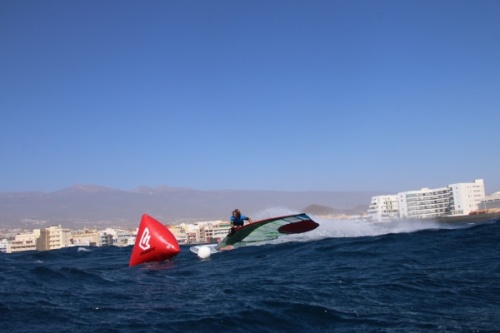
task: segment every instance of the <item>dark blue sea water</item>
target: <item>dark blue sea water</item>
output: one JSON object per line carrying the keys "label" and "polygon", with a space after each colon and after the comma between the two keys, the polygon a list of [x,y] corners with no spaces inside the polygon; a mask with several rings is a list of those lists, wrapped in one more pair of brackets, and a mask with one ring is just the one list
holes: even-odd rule
{"label": "dark blue sea water", "polygon": [[500,221],[477,225],[463,224],[456,226],[405,223],[379,226],[357,221],[320,221],[321,227],[307,234],[292,236],[271,244],[250,246],[215,254],[207,259],[200,259],[184,245],[178,257],[171,263],[149,264],[128,268],[128,262],[132,248],[105,247],[101,248],[68,248],[46,252],[29,252],[14,254],[0,254],[0,332],[322,332],[500,332]]}

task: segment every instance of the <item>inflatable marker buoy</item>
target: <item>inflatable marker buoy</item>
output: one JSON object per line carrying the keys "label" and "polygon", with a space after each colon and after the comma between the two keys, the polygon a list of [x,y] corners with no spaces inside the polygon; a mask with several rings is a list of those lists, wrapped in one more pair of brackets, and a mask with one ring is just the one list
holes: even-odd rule
{"label": "inflatable marker buoy", "polygon": [[175,257],[180,251],[180,247],[175,237],[168,228],[153,218],[146,214],[145,213],[142,217],[136,239],[129,262],[129,267],[148,262],[161,262]]}

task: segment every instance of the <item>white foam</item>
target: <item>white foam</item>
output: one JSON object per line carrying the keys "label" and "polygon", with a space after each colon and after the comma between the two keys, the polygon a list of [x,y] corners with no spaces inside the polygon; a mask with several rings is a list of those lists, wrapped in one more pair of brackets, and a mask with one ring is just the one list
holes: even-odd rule
{"label": "white foam", "polygon": [[77,251],[80,252],[91,252],[92,250],[86,248],[80,247],[78,247]]}
{"label": "white foam", "polygon": [[[434,221],[402,220],[396,222],[386,223],[372,223],[364,220],[350,219],[330,219],[316,216],[312,214],[308,214],[311,218],[319,224],[318,228],[312,231],[301,234],[289,235],[277,239],[270,242],[262,242],[264,243],[303,242],[328,238],[355,237],[375,236],[393,233],[405,233],[414,232],[419,230],[453,228],[449,226],[446,227]],[[252,219],[259,220],[276,216],[280,216],[293,214],[302,212],[293,211],[289,209],[280,207],[269,208],[256,214]]]}

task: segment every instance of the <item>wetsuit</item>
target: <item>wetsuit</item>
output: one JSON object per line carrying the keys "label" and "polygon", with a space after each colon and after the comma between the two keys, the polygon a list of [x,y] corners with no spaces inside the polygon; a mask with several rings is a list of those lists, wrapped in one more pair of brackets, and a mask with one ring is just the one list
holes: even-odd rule
{"label": "wetsuit", "polygon": [[231,216],[230,220],[233,225],[234,226],[239,227],[244,225],[244,221],[249,219],[248,218],[247,216],[241,215],[239,219],[234,217],[235,216]]}

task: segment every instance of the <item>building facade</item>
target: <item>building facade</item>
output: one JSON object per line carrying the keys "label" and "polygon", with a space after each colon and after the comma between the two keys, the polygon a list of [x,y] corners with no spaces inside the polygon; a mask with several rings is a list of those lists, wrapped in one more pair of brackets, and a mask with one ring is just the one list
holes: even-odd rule
{"label": "building facade", "polygon": [[26,251],[36,250],[36,241],[40,235],[40,229],[36,229],[29,233],[23,233],[15,236],[14,240],[7,242],[5,250],[8,253],[12,253]]}
{"label": "building facade", "polygon": [[41,251],[46,251],[55,249],[59,249],[67,246],[70,244],[70,240],[71,230],[63,228],[59,225],[60,226],[53,226],[46,228],[40,229],[40,236],[36,240],[36,250]]}
{"label": "building facade", "polygon": [[95,229],[85,229],[81,230],[75,231],[71,233],[70,244],[72,246],[96,246],[100,245],[100,235],[99,230]]}
{"label": "building facade", "polygon": [[[396,214],[399,219],[423,219],[432,218],[440,216],[447,216],[466,215],[477,210],[479,205],[485,196],[484,183],[482,179],[478,179],[471,183],[461,183],[451,184],[445,187],[432,189],[426,188],[398,193],[397,195],[389,195],[373,197],[368,212],[370,220],[376,222],[384,222],[394,220]],[[393,203],[396,197],[397,203]]]}
{"label": "building facade", "polygon": [[485,197],[479,202],[478,206],[478,210],[482,211],[495,210],[495,211],[500,209],[500,192],[497,192]]}
{"label": "building facade", "polygon": [[431,189],[425,188],[415,191],[410,191],[398,193],[399,211],[399,218],[405,218],[415,219],[431,218],[448,214],[451,210],[450,205],[450,191],[448,187],[441,187],[443,188]]}
{"label": "building facade", "polygon": [[[73,231],[63,228],[59,225],[40,229],[36,229],[31,233],[24,233],[11,237],[0,240],[0,252],[4,252],[8,253],[26,251],[44,251],[74,246],[130,246],[134,245],[138,229],[118,229],[108,228],[104,230],[90,229],[77,230]],[[213,243],[220,242],[227,234],[231,226],[228,221],[207,221],[194,224],[185,224],[166,226],[174,235],[180,245],[190,244]]]}
{"label": "building facade", "polygon": [[225,237],[226,237],[231,226],[230,222],[218,222],[216,223],[211,223],[205,224],[200,226],[201,233],[200,234],[200,241],[206,243],[218,243]]}
{"label": "building facade", "polygon": [[373,197],[369,206],[368,212],[368,217],[370,221],[385,222],[389,222],[399,218],[399,210],[398,195],[382,195]]}
{"label": "building facade", "polygon": [[468,215],[470,212],[478,210],[478,205],[485,197],[484,183],[482,179],[478,179],[473,183],[463,183],[453,184],[449,185],[450,191],[452,192],[451,197],[451,210],[450,215]]}

